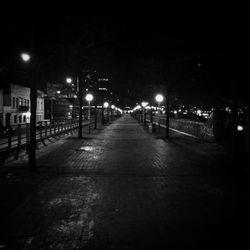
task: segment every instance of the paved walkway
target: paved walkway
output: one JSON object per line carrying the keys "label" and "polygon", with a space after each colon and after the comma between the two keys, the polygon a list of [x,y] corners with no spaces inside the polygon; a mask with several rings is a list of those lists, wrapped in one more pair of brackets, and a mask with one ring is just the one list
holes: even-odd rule
{"label": "paved walkway", "polygon": [[0,239],[0,248],[13,249],[224,249],[225,245],[229,246],[234,244],[238,247],[245,242],[248,236],[248,229],[243,229],[244,225],[249,225],[249,207],[246,201],[249,199],[248,177],[229,175],[230,156],[221,147],[211,143],[206,143],[173,134],[171,139],[167,141],[156,137],[151,134],[129,116],[124,116],[97,133],[91,134],[83,141],[73,137],[63,139],[39,157],[39,172],[11,180],[0,179],[1,208]]}

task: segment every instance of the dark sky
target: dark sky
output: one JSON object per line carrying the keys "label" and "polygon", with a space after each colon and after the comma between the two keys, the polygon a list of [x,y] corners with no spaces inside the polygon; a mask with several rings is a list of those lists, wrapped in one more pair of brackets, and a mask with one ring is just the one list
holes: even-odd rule
{"label": "dark sky", "polygon": [[145,6],[125,5],[121,3],[117,6],[105,6],[105,8],[87,7],[76,11],[70,8],[62,10],[37,8],[33,9],[33,17],[29,14],[23,15],[17,12],[1,18],[2,33],[0,42],[1,68],[16,68],[19,72],[23,70],[17,55],[22,49],[31,50],[42,65],[43,74],[43,81],[62,81],[68,75],[74,75],[77,70],[88,67],[97,69],[100,74],[110,76],[112,88],[125,99],[124,103],[132,104],[145,98],[150,98],[151,93],[156,92],[168,81],[174,85],[172,94],[180,100],[191,102],[198,102],[202,100],[227,99],[230,94],[232,82],[236,80],[238,86],[244,82],[244,73],[246,57],[245,53],[247,29],[246,11],[245,6],[225,5],[211,5],[203,6],[191,4],[185,5]]}

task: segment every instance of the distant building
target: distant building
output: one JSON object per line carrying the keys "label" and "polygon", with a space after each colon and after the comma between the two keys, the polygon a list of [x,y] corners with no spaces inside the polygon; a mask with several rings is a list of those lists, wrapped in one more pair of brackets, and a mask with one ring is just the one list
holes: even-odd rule
{"label": "distant building", "polygon": [[[45,119],[58,120],[71,119],[73,115],[73,109],[72,107],[76,105],[77,101],[70,89],[69,86],[63,84],[57,83],[47,83],[47,87],[45,99]],[[76,112],[75,108],[74,107],[74,112]]]}
{"label": "distant building", "polygon": [[[2,122],[3,126],[16,126],[14,125],[29,123],[30,121],[30,88],[19,85],[11,84],[9,85],[5,85],[0,91],[0,96],[2,95],[2,105],[1,102],[1,96],[0,99],[0,113],[1,111],[0,117],[2,117]],[[42,91],[38,91],[37,106],[37,121],[40,121],[44,119],[44,94]]]}
{"label": "distant building", "polygon": [[44,92],[40,91],[39,89],[37,92],[37,102],[36,117],[36,121],[39,121],[44,120],[45,108],[45,99]]}
{"label": "distant building", "polygon": [[71,119],[71,103],[69,99],[65,98],[59,98],[59,97],[55,99],[50,98],[49,100],[46,96],[45,103],[45,119],[58,120]]}

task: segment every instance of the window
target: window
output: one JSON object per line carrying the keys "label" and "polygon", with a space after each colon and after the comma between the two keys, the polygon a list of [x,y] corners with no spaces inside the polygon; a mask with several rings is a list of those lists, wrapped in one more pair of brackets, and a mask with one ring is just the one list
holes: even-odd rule
{"label": "window", "polygon": [[22,121],[22,116],[20,114],[19,119],[19,123],[23,122]]}
{"label": "window", "polygon": [[15,115],[14,118],[14,123],[17,123],[17,115]]}
{"label": "window", "polygon": [[29,106],[29,100],[27,100],[27,106]]}
{"label": "window", "polygon": [[20,107],[19,106],[19,101],[17,97],[16,99],[16,108]]}
{"label": "window", "polygon": [[12,105],[14,109],[15,107],[15,97],[13,97],[12,101]]}
{"label": "window", "polygon": [[23,122],[26,123],[26,115],[24,115],[23,118]]}

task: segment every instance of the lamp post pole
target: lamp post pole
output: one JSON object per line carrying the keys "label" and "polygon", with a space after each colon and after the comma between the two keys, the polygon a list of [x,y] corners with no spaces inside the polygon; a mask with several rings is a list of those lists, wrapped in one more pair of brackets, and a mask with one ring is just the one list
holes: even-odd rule
{"label": "lamp post pole", "polygon": [[31,85],[30,98],[31,108],[30,127],[30,136],[29,155],[29,167],[31,171],[36,171],[37,167],[36,162],[36,118],[37,100],[37,86],[36,79],[34,79],[34,83],[33,81]]}
{"label": "lamp post pole", "polygon": [[166,98],[166,125],[165,123],[166,127],[166,138],[169,138],[170,137],[169,132],[169,118],[170,110],[169,97],[170,99],[169,95],[169,91],[167,91]]}
{"label": "lamp post pole", "polygon": [[78,136],[81,140],[82,138],[82,119],[83,109],[82,111],[83,103],[83,85],[79,82],[79,78],[77,76],[77,85],[79,89],[79,125]]}
{"label": "lamp post pole", "polygon": [[109,122],[109,109],[108,111],[109,103],[107,102],[106,101],[103,105],[104,109],[105,108],[107,115],[107,122]]}
{"label": "lamp post pole", "polygon": [[[37,61],[38,60],[34,60],[32,66],[30,66],[31,75],[30,94],[30,109],[31,115],[30,120],[30,124],[29,139],[30,137],[29,146],[29,167],[30,171],[36,171],[37,168],[36,163],[36,118],[37,98],[37,69],[34,67],[39,65],[35,65]],[[31,58],[31,56],[27,53],[21,53],[21,58],[24,63],[29,63]]]}
{"label": "lamp post pole", "polygon": [[89,132],[90,134],[90,130],[91,120],[90,122],[91,114],[91,102],[93,99],[93,95],[91,94],[87,94],[85,98],[88,103],[88,116],[89,128]]}
{"label": "lamp post pole", "polygon": [[158,123],[159,133],[160,131],[160,102],[158,102]]}
{"label": "lamp post pole", "polygon": [[160,104],[163,100],[163,98],[164,100],[163,95],[159,94],[157,96],[156,94],[155,100],[157,101],[158,105],[158,119],[159,133],[160,131]]}
{"label": "lamp post pole", "polygon": [[88,114],[89,128],[89,134],[90,132],[90,122],[91,124],[90,119],[90,112],[91,106],[90,105],[90,101],[88,101]]}
{"label": "lamp post pole", "polygon": [[146,107],[148,104],[148,102],[142,102],[141,104],[143,108],[143,121],[145,128],[146,126]]}

